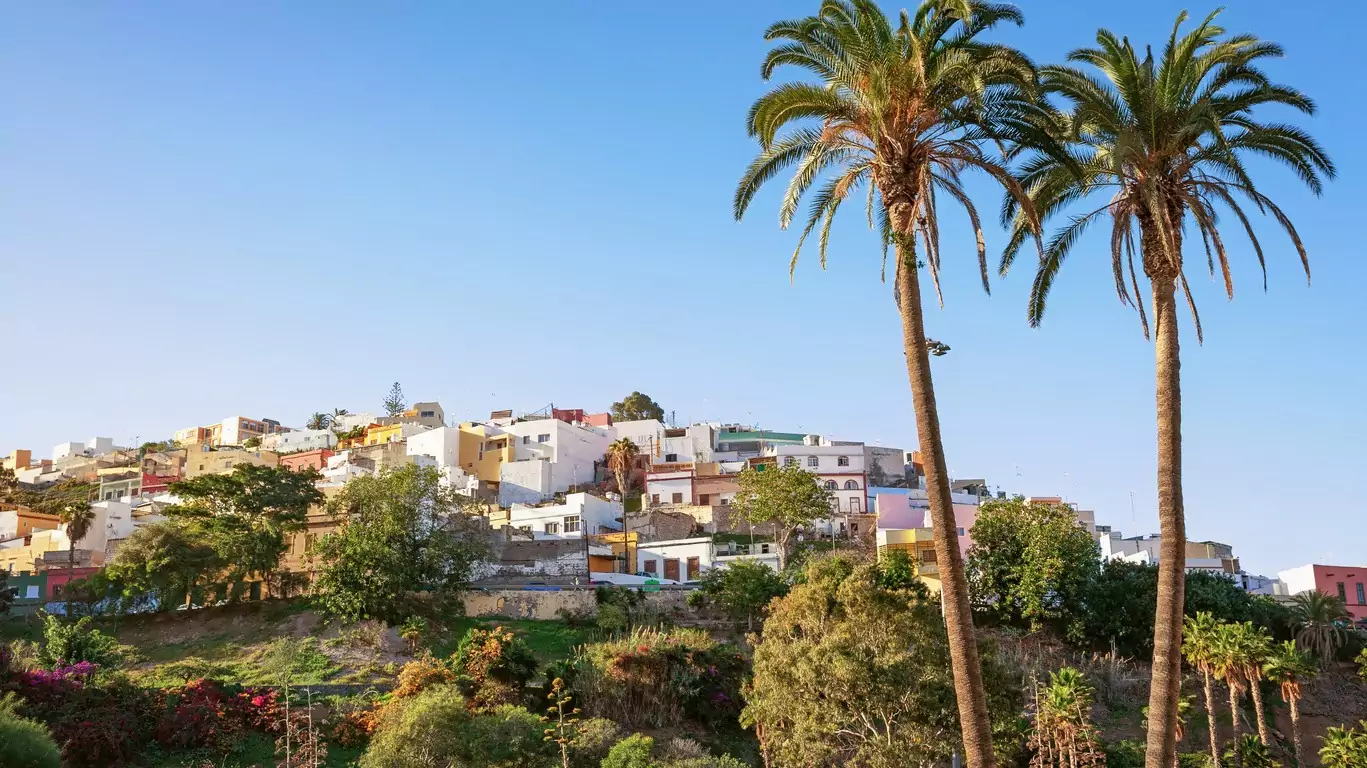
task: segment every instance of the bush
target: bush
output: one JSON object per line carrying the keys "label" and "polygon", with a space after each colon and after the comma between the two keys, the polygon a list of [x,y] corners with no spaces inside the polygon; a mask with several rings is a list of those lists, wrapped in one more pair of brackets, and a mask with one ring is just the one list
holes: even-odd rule
{"label": "bush", "polygon": [[745,660],[733,646],[719,643],[700,630],[674,630],[638,629],[626,637],[587,646],[582,653],[580,672],[573,683],[575,700],[588,716],[606,717],[631,728],[676,726],[688,721],[707,726],[735,723],[739,711],[741,682],[746,668]]}
{"label": "bush", "polygon": [[432,686],[449,684],[455,681],[456,676],[445,662],[428,653],[421,657],[404,665],[397,676],[398,684],[392,695],[398,698],[414,696]]}
{"label": "bush", "polygon": [[463,637],[451,659],[456,669],[469,677],[473,685],[472,697],[474,706],[484,708],[518,702],[526,686],[536,675],[537,661],[526,642],[512,632],[498,627],[490,629],[471,628]]}
{"label": "bush", "polygon": [[0,764],[8,768],[61,768],[61,756],[58,747],[45,726],[35,721],[18,716],[19,699],[12,693],[7,693],[0,701]]}
{"label": "bush", "polygon": [[621,729],[616,723],[605,718],[588,718],[580,721],[577,728],[577,734],[569,749],[570,764],[572,768],[599,768],[615,743],[621,739]]}
{"label": "bush", "polygon": [[[689,603],[693,607],[695,602],[712,603],[734,621],[746,623],[747,628],[753,628],[754,619],[763,616],[770,601],[787,593],[788,585],[778,573],[763,563],[739,561],[726,568],[713,568],[704,573],[701,579],[701,589],[689,595]],[[700,602],[693,599],[695,595],[703,595]]]}
{"label": "bush", "polygon": [[39,652],[39,660],[44,666],[52,668],[62,664],[72,664],[87,662],[103,667],[114,667],[123,660],[117,639],[90,628],[91,617],[84,617],[73,623],[66,623],[49,614],[44,619],[45,642]]}
{"label": "bush", "polygon": [[1107,746],[1105,750],[1107,768],[1144,768],[1145,746],[1142,742],[1135,740],[1123,740]]}
{"label": "bush", "polygon": [[543,727],[538,717],[516,707],[504,706],[485,713],[472,713],[465,699],[453,685],[431,687],[412,698],[396,700],[390,704],[360,763],[361,768],[424,768],[431,765],[448,765],[454,768],[548,768],[556,762],[549,744],[543,740]]}
{"label": "bush", "polygon": [[120,675],[97,682],[88,677],[69,673],[38,671],[18,674],[11,682],[23,702],[20,713],[47,725],[60,748],[67,768],[118,766],[127,764],[151,741],[164,704],[159,693],[146,691]]}
{"label": "bush", "polygon": [[280,729],[283,706],[279,692],[275,690],[223,685],[212,680],[200,680],[166,691],[168,705],[158,723],[156,736],[159,744],[170,749],[185,749],[208,748],[223,752],[227,751],[250,730],[269,733]]}
{"label": "bush", "polygon": [[654,739],[637,733],[621,741],[612,748],[602,763],[602,768],[652,768],[651,754],[654,747]]}

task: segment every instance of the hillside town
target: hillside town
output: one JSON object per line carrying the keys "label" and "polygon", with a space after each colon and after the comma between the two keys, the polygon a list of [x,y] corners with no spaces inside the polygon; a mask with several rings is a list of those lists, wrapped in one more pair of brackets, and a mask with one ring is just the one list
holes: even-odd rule
{"label": "hillside town", "polygon": [[[0,563],[18,607],[57,600],[63,583],[97,572],[138,527],[165,519],[160,510],[178,502],[172,484],[249,465],[317,472],[316,487],[330,498],[353,479],[408,465],[432,467],[484,517],[495,558],[485,565],[480,581],[489,584],[547,583],[686,584],[741,559],[781,565],[772,527],[748,523],[730,512],[742,470],[794,465],[814,474],[830,497],[830,515],[795,534],[800,543],[908,552],[920,578],[934,593],[939,587],[923,467],[915,450],[734,423],[704,422],[676,426],[649,397],[635,392],[603,413],[551,406],[536,412],[493,411],[486,420],[448,423],[445,408],[435,400],[405,404],[397,383],[383,414],[337,409],[293,428],[276,419],[236,416],[179,430],[167,441],[120,447],[108,436],[56,444],[46,457],[27,448],[10,450],[2,463],[21,489],[39,490],[67,482],[90,484],[95,521],[74,543],[58,515],[11,503],[0,504]],[[1352,567],[1312,563],[1268,577],[1244,570],[1231,543],[1187,540],[1185,568],[1221,575],[1251,594],[1286,596],[1316,589],[1341,596],[1356,620],[1367,619],[1366,574],[1351,580]],[[1055,496],[1026,498],[1030,502],[1066,506],[1096,542],[1101,559],[1156,565],[1161,538],[1157,533],[1128,536],[1099,520],[1097,513]],[[981,478],[956,478],[951,484],[960,550],[969,552],[978,507],[985,499],[1008,496]],[[283,563],[287,569],[307,576],[311,567],[309,547],[341,523],[322,503],[310,511],[306,530],[294,535]],[[609,446],[623,439],[635,447],[622,474],[614,472]]]}

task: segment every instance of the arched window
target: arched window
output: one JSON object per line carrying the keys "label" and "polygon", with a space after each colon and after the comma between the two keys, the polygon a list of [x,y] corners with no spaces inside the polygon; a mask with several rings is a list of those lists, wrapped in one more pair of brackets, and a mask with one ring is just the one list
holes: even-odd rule
{"label": "arched window", "polygon": [[847,490],[858,490],[859,486],[857,481],[851,479],[846,481],[844,487]]}
{"label": "arched window", "polygon": [[825,482],[825,488],[829,490],[836,490],[838,487],[837,482],[833,480],[829,480]]}

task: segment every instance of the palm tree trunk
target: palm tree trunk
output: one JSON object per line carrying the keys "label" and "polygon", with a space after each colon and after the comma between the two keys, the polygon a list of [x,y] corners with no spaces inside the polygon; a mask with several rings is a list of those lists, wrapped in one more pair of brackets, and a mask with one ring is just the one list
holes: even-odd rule
{"label": "palm tree trunk", "polygon": [[1298,696],[1291,696],[1288,701],[1291,722],[1292,726],[1293,746],[1294,757],[1297,768],[1304,768],[1305,764],[1302,755],[1302,747],[1298,703]]}
{"label": "palm tree trunk", "polygon": [[66,615],[69,620],[73,616],[72,609],[72,595],[71,584],[74,579],[74,571],[75,567],[74,550],[75,541],[71,534],[71,524],[68,524],[69,553],[68,572],[67,582],[63,590],[66,598]]}
{"label": "palm tree trunk", "polygon": [[1269,745],[1269,739],[1260,687],[1257,680],[1250,680],[1250,694],[1253,699],[1257,722],[1258,731],[1260,742],[1265,746]]}
{"label": "palm tree trunk", "polygon": [[1241,730],[1240,725],[1238,701],[1239,695],[1238,687],[1232,680],[1229,684],[1229,702],[1231,710],[1233,735],[1231,740],[1237,743]]}
{"label": "palm tree trunk", "polygon": [[1220,768],[1219,753],[1219,748],[1212,680],[1209,669],[1204,669],[1203,674],[1205,705],[1207,710],[1209,731],[1210,747],[1213,768]]}
{"label": "palm tree trunk", "polygon": [[[1185,558],[1185,532],[1182,491],[1180,364],[1174,281],[1161,278],[1153,280],[1153,312],[1155,324],[1157,439],[1157,488],[1161,539],[1151,687],[1149,704],[1150,722],[1160,725],[1147,731],[1146,768],[1168,768],[1176,751],[1175,735],[1181,680],[1181,640],[1184,606]],[[1145,232],[1145,250],[1151,245]]]}
{"label": "palm tree trunk", "polygon": [[923,321],[921,299],[912,225],[912,205],[908,202],[899,202],[890,206],[891,219],[896,230],[897,284],[903,330],[904,351],[916,417],[918,439],[923,458],[941,589],[941,596],[962,733],[967,768],[994,768],[996,764],[992,742],[991,729],[975,637],[965,571],[956,533],[956,524],[941,437]]}

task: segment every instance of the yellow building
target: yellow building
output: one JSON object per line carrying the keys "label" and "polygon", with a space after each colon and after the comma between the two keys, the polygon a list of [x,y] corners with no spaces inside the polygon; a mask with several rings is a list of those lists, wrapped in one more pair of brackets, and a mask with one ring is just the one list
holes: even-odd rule
{"label": "yellow building", "polygon": [[60,519],[57,515],[44,513],[22,506],[6,504],[0,504],[0,540],[26,536],[36,531],[57,529],[60,523]]}
{"label": "yellow building", "polygon": [[932,594],[938,594],[941,588],[933,539],[933,530],[929,528],[917,528],[913,529],[878,529],[877,534],[877,556],[880,561],[892,550],[901,550],[907,553],[919,578],[928,587]]}
{"label": "yellow building", "polygon": [[268,451],[250,451],[236,447],[211,451],[206,449],[189,451],[185,467],[184,479],[189,479],[208,474],[225,474],[231,472],[236,466],[250,465],[274,467],[279,465],[278,454]]}
{"label": "yellow building", "polygon": [[496,483],[500,481],[500,471],[503,463],[515,461],[515,435],[502,432],[498,428],[472,422],[460,424],[460,432],[458,452],[461,469],[482,481]]}
{"label": "yellow building", "polygon": [[31,451],[24,449],[16,449],[0,461],[0,467],[15,472],[29,468],[31,464]]}
{"label": "yellow building", "polygon": [[56,530],[41,530],[33,533],[26,539],[17,539],[4,545],[0,545],[0,568],[13,574],[25,571],[31,573],[37,571],[36,562],[46,552],[65,552],[68,548],[68,539],[63,532]]}

